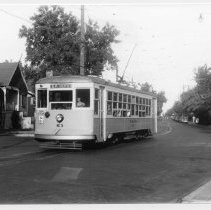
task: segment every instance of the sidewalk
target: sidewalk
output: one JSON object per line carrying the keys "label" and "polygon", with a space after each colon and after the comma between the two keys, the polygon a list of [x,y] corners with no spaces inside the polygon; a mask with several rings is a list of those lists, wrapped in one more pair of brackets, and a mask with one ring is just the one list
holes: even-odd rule
{"label": "sidewalk", "polygon": [[[0,149],[6,149],[11,147],[17,145],[21,144],[25,142],[29,142],[29,139],[26,138],[29,137],[33,138],[34,136],[34,130],[16,130],[12,129],[10,130],[0,130]],[[14,138],[14,137],[18,137],[19,138]]]}
{"label": "sidewalk", "polygon": [[182,203],[211,203],[211,181],[208,182],[197,189],[188,195],[186,196],[182,199]]}
{"label": "sidewalk", "polygon": [[203,125],[195,123],[189,121],[188,124],[189,125],[194,126],[200,128],[206,129],[207,130],[211,130],[211,125]]}
{"label": "sidewalk", "polygon": [[34,137],[34,130],[16,130],[13,129],[9,130],[0,130],[0,136],[15,136],[19,137],[17,136],[22,137]]}

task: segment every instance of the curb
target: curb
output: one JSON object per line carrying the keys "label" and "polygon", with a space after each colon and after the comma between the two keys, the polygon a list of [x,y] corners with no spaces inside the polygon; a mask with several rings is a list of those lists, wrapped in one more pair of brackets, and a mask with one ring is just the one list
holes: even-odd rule
{"label": "curb", "polygon": [[211,130],[211,125],[203,125],[190,122],[187,123],[187,124],[194,127],[200,128],[204,128],[210,130]]}
{"label": "curb", "polygon": [[24,137],[34,137],[34,131],[29,132],[25,131],[6,131],[8,132],[4,132],[0,133],[0,136],[9,136]]}
{"label": "curb", "polygon": [[5,134],[0,134],[0,138],[2,136],[9,136],[22,137],[34,137],[34,134],[18,133],[3,133]]}
{"label": "curb", "polygon": [[160,130],[155,134],[154,135],[154,136],[165,135],[169,133],[171,133],[172,129],[172,128],[169,123],[165,122],[162,122],[163,125],[162,126],[161,130]]}

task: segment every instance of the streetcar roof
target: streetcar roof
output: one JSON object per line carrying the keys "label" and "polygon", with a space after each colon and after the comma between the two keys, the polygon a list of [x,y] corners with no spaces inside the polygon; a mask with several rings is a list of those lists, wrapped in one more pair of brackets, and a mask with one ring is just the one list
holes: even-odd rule
{"label": "streetcar roof", "polygon": [[127,86],[122,85],[117,83],[114,83],[110,81],[94,76],[82,76],[76,75],[78,76],[72,75],[64,75],[62,76],[56,76],[43,78],[36,82],[38,83],[35,84],[46,84],[65,83],[94,83],[107,86],[110,86],[124,90],[140,93],[156,97],[154,93],[143,92],[143,91]]}

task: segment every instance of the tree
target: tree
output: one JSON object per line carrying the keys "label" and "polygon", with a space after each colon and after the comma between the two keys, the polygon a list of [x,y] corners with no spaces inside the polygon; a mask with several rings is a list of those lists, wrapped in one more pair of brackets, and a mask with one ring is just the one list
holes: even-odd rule
{"label": "tree", "polygon": [[114,56],[114,53],[111,46],[112,43],[116,43],[120,42],[116,40],[116,36],[118,36],[119,32],[120,31],[116,30],[114,26],[110,26],[108,23],[100,30],[98,25],[97,22],[94,22],[90,20],[89,21],[86,27],[87,28],[85,36],[86,61],[85,62],[86,74],[97,75],[102,75],[102,71],[103,71],[105,66],[107,69],[116,70],[117,68],[117,64],[118,60],[116,56]]}
{"label": "tree", "polygon": [[167,102],[167,98],[165,96],[165,92],[163,91],[159,91],[161,92],[156,93],[157,101],[157,115],[160,116],[162,112],[163,104]]}
{"label": "tree", "polygon": [[195,74],[195,80],[197,84],[196,86],[198,93],[207,105],[207,109],[211,109],[211,68],[207,67],[207,65],[206,65],[199,67],[197,72]]}
{"label": "tree", "polygon": [[211,124],[211,68],[206,65],[199,67],[197,72],[195,74],[195,79],[197,84],[195,90],[196,88],[197,94],[198,94],[200,98],[199,103],[200,101],[199,106],[195,113],[199,118],[199,122],[202,124]]}
{"label": "tree", "polygon": [[202,66],[200,66],[195,73],[195,77],[196,85],[195,87],[184,92],[180,95],[180,100],[167,112],[170,113],[175,113],[179,116],[186,115],[190,117],[190,119],[193,115],[198,118],[199,118],[199,123],[202,124],[210,124],[211,122],[211,72],[211,68],[210,68],[206,65]]}
{"label": "tree", "polygon": [[[29,64],[25,66],[25,73],[27,78],[35,80],[45,76],[46,71],[53,70],[54,75],[68,74],[79,75],[80,63],[80,42],[81,44],[79,20],[70,13],[67,14],[61,6],[42,6],[38,8],[38,13],[31,17],[32,27],[28,29],[25,25],[20,29],[19,34],[20,38],[26,38],[26,60]],[[106,24],[101,30],[97,23],[90,20],[87,25],[84,43],[86,51],[85,70],[85,74],[101,75],[105,65],[109,66],[109,69],[116,69],[118,60],[111,47],[112,43],[117,43],[116,38],[120,32],[113,26]]]}
{"label": "tree", "polygon": [[139,83],[138,85],[140,86],[141,91],[146,92],[153,92],[153,88],[152,85],[147,82],[146,82],[142,84]]}

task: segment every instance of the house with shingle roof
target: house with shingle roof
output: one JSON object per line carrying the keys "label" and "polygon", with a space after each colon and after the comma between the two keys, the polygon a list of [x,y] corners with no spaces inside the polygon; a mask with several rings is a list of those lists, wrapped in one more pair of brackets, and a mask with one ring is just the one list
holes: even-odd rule
{"label": "house with shingle roof", "polygon": [[28,98],[29,94],[28,88],[24,77],[22,73],[20,64],[17,62],[6,62],[4,63],[0,63],[0,129],[7,129],[12,128],[12,115],[14,111],[18,111],[25,114],[26,115],[28,114],[29,106],[29,102]]}

